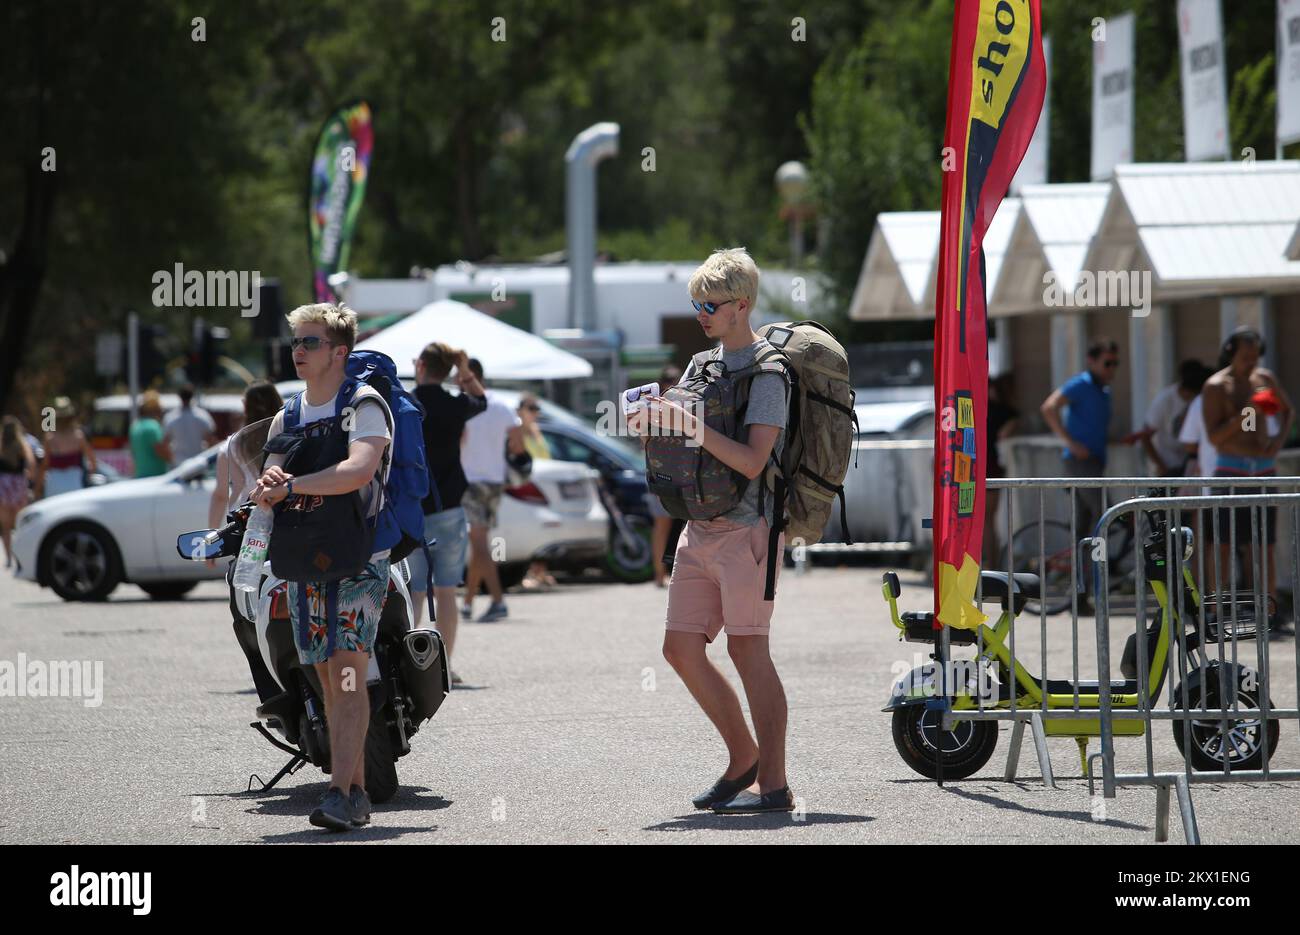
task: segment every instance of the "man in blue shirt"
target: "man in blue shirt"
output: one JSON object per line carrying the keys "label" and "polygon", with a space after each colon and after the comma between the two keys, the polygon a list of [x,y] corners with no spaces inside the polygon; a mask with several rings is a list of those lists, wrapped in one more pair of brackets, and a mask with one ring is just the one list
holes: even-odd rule
{"label": "man in blue shirt", "polygon": [[[1102,338],[1092,341],[1087,352],[1087,369],[1068,380],[1045,400],[1040,409],[1046,424],[1065,444],[1062,475],[1070,477],[1102,477],[1105,470],[1107,441],[1111,416],[1111,394],[1109,385],[1117,370],[1119,363],[1117,342]],[[1103,509],[1102,489],[1098,488],[1076,488],[1078,507],[1076,527],[1080,535],[1090,534]]]}

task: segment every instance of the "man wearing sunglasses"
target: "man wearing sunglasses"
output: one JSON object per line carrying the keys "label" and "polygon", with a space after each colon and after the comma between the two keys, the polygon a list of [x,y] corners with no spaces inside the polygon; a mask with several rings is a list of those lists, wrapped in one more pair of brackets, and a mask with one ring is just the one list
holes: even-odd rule
{"label": "man wearing sunglasses", "polygon": [[[332,760],[331,785],[310,817],[311,824],[335,831],[369,824],[371,804],[365,789],[364,743],[370,720],[370,702],[364,679],[354,675],[366,672],[387,592],[389,573],[389,549],[373,553],[361,573],[338,580],[336,613],[328,609],[325,584],[290,580],[288,598],[295,642],[301,662],[315,666],[324,694]],[[372,520],[382,504],[382,460],[392,438],[385,407],[377,391],[362,383],[352,401],[353,410],[343,425],[348,437],[347,457],[338,463],[298,477],[284,471],[285,454],[269,454],[263,474],[249,497],[268,509],[290,496],[302,497],[340,495],[360,490],[367,518]],[[356,341],[357,317],[351,309],[322,303],[298,307],[289,315],[295,371],[307,384],[301,400],[300,423],[304,425],[336,415],[335,399],[346,379],[345,363]],[[285,414],[282,408],[273,418],[267,438],[274,438],[283,431]],[[299,621],[299,589],[305,589],[308,621]]]}
{"label": "man wearing sunglasses", "polygon": [[[1086,368],[1050,394],[1039,409],[1049,429],[1064,442],[1062,474],[1068,477],[1102,477],[1105,472],[1112,403],[1110,385],[1119,367],[1118,346],[1115,341],[1102,338],[1093,341],[1088,348]],[[1077,505],[1076,526],[1080,536],[1089,535],[1103,510],[1102,488],[1076,488]]]}
{"label": "man wearing sunglasses", "polygon": [[[764,601],[772,497],[768,496],[762,513],[758,507],[760,476],[770,457],[780,457],[788,404],[785,382],[779,374],[761,372],[752,379],[745,415],[746,433],[741,441],[699,424],[685,407],[655,396],[647,409],[628,419],[632,431],[681,431],[700,440],[706,451],[750,480],[738,505],[710,521],[688,521],[678,540],[669,588],[663,653],[721,735],[728,751],[728,766],[714,785],[693,799],[695,808],[733,814],[792,810],[793,802],[785,771],[787,707],[783,686],[769,653],[769,637],[774,601]],[[773,346],[753,331],[750,318],[758,293],[758,269],[744,248],[716,251],[693,275],[688,286],[701,328],[709,338],[719,342],[718,356],[729,372],[749,367]],[[706,654],[707,645],[725,630],[728,652],[742,680],[757,738],[751,734],[733,686]],[[693,359],[680,381],[685,384],[696,371]]]}

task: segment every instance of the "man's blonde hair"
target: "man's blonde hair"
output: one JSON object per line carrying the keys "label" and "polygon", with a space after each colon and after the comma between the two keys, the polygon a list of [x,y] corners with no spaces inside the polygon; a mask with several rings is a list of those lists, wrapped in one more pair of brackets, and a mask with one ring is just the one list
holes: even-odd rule
{"label": "man's blonde hair", "polygon": [[707,298],[746,299],[750,310],[755,307],[758,295],[759,269],[744,247],[716,250],[692,275],[688,285],[689,292],[693,299],[701,301]]}
{"label": "man's blonde hair", "polygon": [[346,346],[350,353],[356,342],[358,320],[356,313],[345,305],[335,305],[327,303],[315,303],[300,306],[288,314],[287,320],[291,329],[303,324],[316,323],[324,325],[329,339],[337,344]]}

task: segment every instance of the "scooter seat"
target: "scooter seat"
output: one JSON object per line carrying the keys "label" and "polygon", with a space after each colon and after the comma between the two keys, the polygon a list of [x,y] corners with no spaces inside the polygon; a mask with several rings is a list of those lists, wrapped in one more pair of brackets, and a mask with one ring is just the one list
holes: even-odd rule
{"label": "scooter seat", "polygon": [[[1100,682],[1096,680],[1082,680],[1076,683],[1066,679],[1048,679],[1046,687],[1049,694],[1064,695],[1074,695],[1076,684],[1080,695],[1094,695],[1099,693]],[[1123,680],[1112,680],[1110,684],[1112,694],[1136,694],[1138,690],[1137,679],[1125,679]]]}
{"label": "scooter seat", "polygon": [[1010,593],[1015,595],[1016,612],[1018,613],[1027,599],[1040,597],[1040,579],[1036,574],[1025,572],[1009,576],[1007,572],[993,571],[982,571],[980,575],[980,587],[984,599],[998,599],[1005,610],[1008,605]]}

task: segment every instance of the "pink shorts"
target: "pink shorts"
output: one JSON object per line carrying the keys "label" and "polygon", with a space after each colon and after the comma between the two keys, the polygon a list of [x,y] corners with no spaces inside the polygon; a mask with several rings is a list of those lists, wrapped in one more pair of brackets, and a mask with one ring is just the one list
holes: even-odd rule
{"label": "pink shorts", "polygon": [[[769,526],[764,520],[756,526],[742,526],[723,519],[688,522],[678,541],[669,588],[666,629],[703,634],[710,643],[723,629],[730,636],[768,635],[775,601],[763,601],[766,575]],[[779,579],[784,537],[778,536],[777,575]]]}

